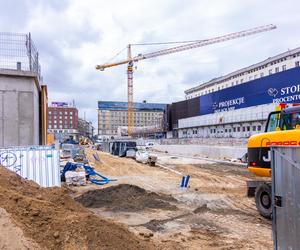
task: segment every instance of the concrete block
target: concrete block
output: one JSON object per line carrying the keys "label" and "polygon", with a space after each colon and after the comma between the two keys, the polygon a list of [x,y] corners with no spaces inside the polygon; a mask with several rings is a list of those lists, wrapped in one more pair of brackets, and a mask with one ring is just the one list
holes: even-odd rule
{"label": "concrete block", "polygon": [[39,143],[39,86],[36,81],[37,80],[35,75],[25,74],[20,74],[17,72],[7,72],[2,74],[0,69],[0,94],[0,118],[0,124],[2,121],[0,137],[0,146],[30,145]]}

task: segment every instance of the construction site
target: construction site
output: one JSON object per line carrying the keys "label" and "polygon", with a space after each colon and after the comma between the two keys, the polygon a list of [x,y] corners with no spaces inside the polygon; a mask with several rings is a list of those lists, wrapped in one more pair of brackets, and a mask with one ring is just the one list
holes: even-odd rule
{"label": "construction site", "polygon": [[[180,70],[163,65],[161,69],[151,68],[150,63],[160,65],[160,58],[176,56],[191,60],[195,57],[200,58],[199,51],[209,48],[218,52],[232,49],[232,53],[239,53],[238,49],[253,50],[281,30],[274,23],[220,34],[208,32],[200,39],[159,41],[156,36],[143,33],[142,38],[132,37],[132,44],[124,42],[127,28],[122,26],[124,48],[104,64],[107,56],[116,52],[114,43],[106,39],[104,33],[98,39],[106,45],[99,50],[90,33],[83,44],[75,42],[80,36],[80,29],[71,35],[67,34],[72,25],[82,27],[72,19],[81,11],[92,19],[84,4],[73,14],[71,6],[64,18],[73,20],[62,38],[52,38],[50,47],[47,36],[38,28],[35,33],[0,32],[0,250],[27,250],[88,249],[121,250],[210,249],[216,250],[243,249],[300,249],[299,231],[300,195],[300,47],[272,50],[254,60],[244,59],[249,65],[237,64],[223,72],[222,65],[207,74],[197,70],[195,64],[187,65],[193,70],[184,74],[185,64],[180,64]],[[178,78],[178,70],[185,76],[177,84],[169,81],[165,92],[154,87],[164,83],[163,78],[171,73]],[[210,67],[218,61],[205,59],[203,54],[202,66]],[[84,30],[93,29],[84,21]],[[177,86],[183,94],[178,98]],[[111,20],[118,18],[111,13]],[[42,74],[43,64],[46,73]],[[192,81],[193,85],[183,82]]]}
{"label": "construction site", "polygon": [[[230,164],[224,164],[203,160],[172,156],[162,152],[155,152],[158,158],[155,166],[139,163],[129,158],[122,158],[87,148],[85,150],[89,165],[102,174],[114,180],[104,186],[100,186],[89,184],[82,186],[67,186],[60,188],[42,188],[33,182],[22,179],[15,174],[1,167],[1,224],[0,245],[2,249],[142,249],[272,249],[271,228],[271,222],[260,216],[255,208],[254,200],[246,196],[246,181],[254,177],[243,167]],[[180,187],[183,174],[191,177],[187,188]],[[95,160],[94,154],[98,155],[101,160]]]}

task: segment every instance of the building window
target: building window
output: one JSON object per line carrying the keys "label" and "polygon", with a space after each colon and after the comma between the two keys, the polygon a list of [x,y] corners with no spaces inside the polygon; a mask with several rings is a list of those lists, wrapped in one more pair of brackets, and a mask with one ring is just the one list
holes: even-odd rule
{"label": "building window", "polygon": [[57,125],[54,125],[54,128],[57,128]]}
{"label": "building window", "polygon": [[234,127],[233,130],[233,132],[236,132],[236,127]]}
{"label": "building window", "polygon": [[296,61],[295,63],[295,67],[299,67],[299,61]]}
{"label": "building window", "polygon": [[250,126],[247,126],[247,130],[249,133],[250,129]]}
{"label": "building window", "polygon": [[241,79],[240,82],[243,83],[243,79]]}
{"label": "building window", "polygon": [[237,127],[237,132],[240,132],[240,127]]}
{"label": "building window", "polygon": [[254,131],[256,131],[256,126],[253,126],[252,129]]}
{"label": "building window", "polygon": [[272,73],[272,69],[269,69],[269,75],[273,74]]}
{"label": "building window", "polygon": [[51,114],[51,111],[49,111],[49,114]]}
{"label": "building window", "polygon": [[279,71],[279,67],[276,67],[275,70],[276,73],[280,72]]}
{"label": "building window", "polygon": [[257,130],[260,131],[261,131],[261,125],[258,125]]}
{"label": "building window", "polygon": [[282,65],[282,70],[285,71],[286,69],[286,65]]}
{"label": "building window", "polygon": [[263,71],[261,74],[260,72],[260,77],[263,77],[264,75]]}
{"label": "building window", "polygon": [[246,130],[246,127],[243,127],[243,132],[247,131]]}

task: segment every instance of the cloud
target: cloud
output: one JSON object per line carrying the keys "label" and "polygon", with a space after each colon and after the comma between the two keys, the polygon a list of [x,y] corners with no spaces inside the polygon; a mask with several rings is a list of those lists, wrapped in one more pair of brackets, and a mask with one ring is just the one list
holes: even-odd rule
{"label": "cloud", "polygon": [[[205,39],[261,25],[272,23],[278,26],[277,30],[214,45],[147,60],[136,63],[137,69],[134,73],[134,101],[142,101],[168,103],[184,99],[184,90],[217,77],[265,59],[276,54],[299,46],[300,34],[297,30],[300,19],[298,12],[300,5],[297,0],[289,0],[282,2],[250,0],[241,1],[235,0],[220,1],[214,0],[190,1],[168,0],[160,1],[146,0],[142,1],[134,0],[129,2],[118,0],[106,1],[90,0],[84,1],[78,0],[66,1],[54,0],[48,1],[13,0],[2,1],[0,10],[1,20],[0,27],[2,31],[31,33],[39,52],[44,82],[48,85],[50,101],[59,100],[68,102],[75,100],[81,117],[85,111],[87,118],[97,125],[97,100],[127,101],[127,86],[126,65],[110,68],[102,72],[95,70],[95,65],[104,63],[129,43],[143,43]],[[133,46],[133,55],[162,49],[169,46]],[[114,61],[122,60],[127,58],[126,49]]]}

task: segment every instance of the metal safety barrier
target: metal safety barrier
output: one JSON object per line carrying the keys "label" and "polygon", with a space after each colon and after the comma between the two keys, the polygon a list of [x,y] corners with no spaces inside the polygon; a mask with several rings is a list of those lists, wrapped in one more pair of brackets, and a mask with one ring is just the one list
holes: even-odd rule
{"label": "metal safety barrier", "polygon": [[271,149],[272,181],[272,193],[273,215],[273,231],[274,249],[300,249],[300,240],[299,236],[300,228],[300,158],[300,147],[274,147]]}

